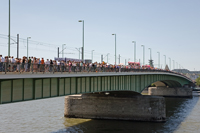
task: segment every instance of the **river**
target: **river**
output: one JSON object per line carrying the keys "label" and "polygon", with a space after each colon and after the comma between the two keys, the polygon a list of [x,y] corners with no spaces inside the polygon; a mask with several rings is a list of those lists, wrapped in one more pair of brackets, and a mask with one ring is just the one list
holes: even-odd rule
{"label": "river", "polygon": [[193,98],[165,98],[166,102],[166,109],[167,121],[164,123],[142,122],[127,121],[107,120],[100,120],[82,119],[64,118],[64,97],[61,97],[45,99],[30,101],[14,103],[0,105],[0,133],[20,133],[24,132],[35,133],[70,133],[76,132],[83,133],[81,132],[92,133],[128,133],[132,132],[137,133],[172,133],[170,132],[179,133],[200,133],[200,103],[199,96],[200,92],[194,92]]}

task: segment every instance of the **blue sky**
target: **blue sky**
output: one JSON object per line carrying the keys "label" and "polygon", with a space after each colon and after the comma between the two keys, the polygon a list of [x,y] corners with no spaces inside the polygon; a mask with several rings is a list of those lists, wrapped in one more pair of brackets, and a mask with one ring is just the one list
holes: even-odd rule
{"label": "blue sky", "polygon": [[[55,0],[11,0],[11,36],[15,36],[20,33],[20,37],[25,39],[30,36],[31,38],[29,42],[29,55],[32,56],[48,58],[53,58],[57,56],[57,46],[61,48],[62,44],[66,44],[66,48],[65,53],[71,53],[69,54],[65,54],[66,57],[77,58],[79,57],[78,51],[74,48],[78,48],[82,46],[82,23],[79,23],[78,20],[84,20],[85,36],[85,59],[91,59],[91,50],[95,50],[93,60],[99,62],[102,54],[105,56],[109,52],[109,63],[114,63],[114,45],[115,45],[113,33],[117,34],[117,55],[122,55],[120,63],[125,63],[125,59],[133,61],[133,41],[137,41],[136,56],[137,60],[143,62],[143,51],[141,45],[145,45],[145,63],[147,64],[150,57],[148,48],[152,48],[152,57],[156,67],[158,63],[158,50],[160,53],[160,62],[163,68],[164,62],[164,55],[168,56],[167,57],[166,63],[169,64],[169,57],[184,68],[191,70],[200,70],[199,52],[200,46],[200,25],[200,0],[139,0],[128,0],[124,1],[120,0]],[[0,0],[0,35],[0,49],[0,53],[4,55],[8,54],[7,45],[8,41],[1,36],[8,34],[8,0]],[[21,40],[20,45],[20,56],[26,55],[26,40]],[[11,55],[16,56],[16,46],[14,43],[11,47]],[[173,68],[173,64],[171,60],[171,68]],[[104,58],[105,62],[108,58]]]}

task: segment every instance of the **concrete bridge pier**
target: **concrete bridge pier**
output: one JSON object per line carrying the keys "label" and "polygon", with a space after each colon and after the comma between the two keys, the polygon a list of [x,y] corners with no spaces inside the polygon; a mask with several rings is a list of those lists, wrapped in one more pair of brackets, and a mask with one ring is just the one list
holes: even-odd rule
{"label": "concrete bridge pier", "polygon": [[139,94],[137,95],[133,95],[130,90],[126,92],[106,92],[90,94],[76,95],[66,96],[65,99],[65,111],[64,113],[65,117],[72,118],[77,118],[98,119],[105,119],[126,120],[143,121],[164,122],[166,117],[165,102],[165,101],[164,97],[154,96],[144,96]]}
{"label": "concrete bridge pier", "polygon": [[192,88],[187,87],[183,88],[185,87],[172,87],[174,88],[163,86],[160,86],[156,87],[149,87],[148,90],[148,95],[160,96],[175,97],[192,97]]}

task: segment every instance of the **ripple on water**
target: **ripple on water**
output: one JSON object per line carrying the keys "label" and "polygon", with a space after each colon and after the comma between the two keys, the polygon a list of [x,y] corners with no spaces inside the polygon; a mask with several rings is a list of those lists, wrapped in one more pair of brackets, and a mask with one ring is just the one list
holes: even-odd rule
{"label": "ripple on water", "polygon": [[80,132],[114,132],[141,132],[145,133],[146,132],[178,132],[200,132],[200,120],[198,115],[200,114],[200,104],[199,97],[193,97],[192,99],[176,98],[166,98],[167,114],[167,121],[164,123],[139,122],[127,121],[100,120],[80,119],[74,119],[64,118],[64,97],[59,97],[57,98],[53,98],[31,101],[0,105],[0,133],[16,132],[19,133],[23,132],[36,133],[52,132],[55,133]]}

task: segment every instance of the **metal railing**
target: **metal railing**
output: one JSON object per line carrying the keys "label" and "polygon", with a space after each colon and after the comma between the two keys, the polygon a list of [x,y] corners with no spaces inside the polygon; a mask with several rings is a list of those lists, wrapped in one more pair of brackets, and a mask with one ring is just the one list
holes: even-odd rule
{"label": "metal railing", "polygon": [[164,72],[177,74],[186,77],[188,80],[189,78],[182,74],[176,72],[163,70],[164,69],[145,69],[137,68],[139,69],[128,67],[130,68],[126,68],[126,66],[122,67],[118,66],[114,67],[109,66],[109,65],[105,67],[105,66],[98,67],[94,65],[92,66],[80,66],[76,64],[76,66],[71,66],[61,63],[60,65],[50,64],[41,64],[17,63],[2,63],[1,61],[0,66],[0,72],[6,74],[11,72],[16,73],[22,74],[27,72],[32,74],[43,73],[52,73],[59,72],[64,73],[62,72],[74,73],[87,72],[85,73],[94,72]]}

